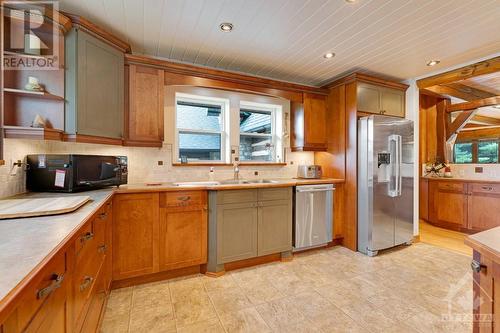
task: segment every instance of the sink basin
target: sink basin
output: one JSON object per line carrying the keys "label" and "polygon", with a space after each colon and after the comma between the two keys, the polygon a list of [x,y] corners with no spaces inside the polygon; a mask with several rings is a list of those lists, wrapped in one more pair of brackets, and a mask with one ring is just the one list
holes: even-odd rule
{"label": "sink basin", "polygon": [[264,179],[258,179],[256,180],[225,180],[220,182],[221,185],[230,185],[235,184],[233,185],[242,184],[265,184],[276,183],[278,182],[274,180]]}
{"label": "sink basin", "polygon": [[253,184],[259,184],[259,183],[263,184],[267,184],[278,183],[278,181],[274,180],[264,179],[261,179],[257,180],[249,180],[248,183]]}
{"label": "sink basin", "polygon": [[173,183],[174,186],[183,186],[188,187],[193,186],[191,187],[202,186],[213,186],[220,185],[220,183],[216,181],[200,181],[196,182],[196,181],[194,182],[181,182]]}

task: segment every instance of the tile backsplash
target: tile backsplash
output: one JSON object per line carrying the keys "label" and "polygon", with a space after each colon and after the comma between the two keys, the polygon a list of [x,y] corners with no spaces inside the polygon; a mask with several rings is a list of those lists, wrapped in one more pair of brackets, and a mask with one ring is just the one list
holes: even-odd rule
{"label": "tile backsplash", "polygon": [[[26,191],[24,167],[19,168],[12,165],[18,160],[25,161],[26,155],[43,153],[50,154],[62,154],[66,153],[106,155],[124,155],[128,157],[129,169],[129,183],[188,181],[208,180],[209,174],[209,166],[172,166],[172,156],[171,145],[166,144],[161,148],[141,148],[52,141],[44,141],[21,139],[5,139],[4,154],[6,165],[0,167],[0,197],[12,196]],[[296,177],[297,164],[314,164],[314,156],[313,152],[291,152],[288,148],[286,153],[288,165],[284,166],[240,166],[240,177],[249,179],[258,177],[267,178],[289,178]],[[215,166],[215,179],[219,180],[233,178],[233,171],[231,166]],[[159,165],[158,161],[162,161],[164,165]],[[258,176],[255,176],[254,172],[258,170]]]}
{"label": "tile backsplash", "polygon": [[[458,178],[463,178],[485,180],[500,180],[500,164],[450,164],[451,169],[453,177]],[[480,170],[483,172],[476,172]]]}

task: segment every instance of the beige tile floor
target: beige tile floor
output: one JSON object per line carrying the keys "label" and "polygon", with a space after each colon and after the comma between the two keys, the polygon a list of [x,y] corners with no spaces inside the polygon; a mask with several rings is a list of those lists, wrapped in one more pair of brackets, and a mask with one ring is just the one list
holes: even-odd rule
{"label": "beige tile floor", "polygon": [[100,332],[323,332],[472,332],[470,318],[472,303],[471,275],[469,265],[470,257],[427,244],[418,243],[408,247],[404,247],[372,258],[338,247],[295,255],[294,261],[284,263],[278,262],[230,272],[219,278],[211,278],[200,275],[142,285],[113,291],[109,300]]}

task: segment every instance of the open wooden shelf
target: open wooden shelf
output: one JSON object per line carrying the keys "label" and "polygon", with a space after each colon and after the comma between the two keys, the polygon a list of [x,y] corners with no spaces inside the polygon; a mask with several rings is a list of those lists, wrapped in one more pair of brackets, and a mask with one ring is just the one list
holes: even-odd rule
{"label": "open wooden shelf", "polygon": [[64,101],[64,97],[56,95],[54,95],[44,91],[32,91],[20,89],[12,88],[4,88],[4,93],[14,94],[31,97],[48,99]]}
{"label": "open wooden shelf", "polygon": [[52,140],[56,140],[61,141],[63,137],[63,130],[48,128],[39,128],[16,126],[11,126],[5,125],[4,127],[3,125],[4,135],[5,138],[12,138],[33,139]]}
{"label": "open wooden shelf", "polygon": [[14,56],[27,58],[38,59],[45,59],[50,57],[51,56],[43,55],[37,55],[25,53],[17,52],[5,51],[3,52],[5,56]]}

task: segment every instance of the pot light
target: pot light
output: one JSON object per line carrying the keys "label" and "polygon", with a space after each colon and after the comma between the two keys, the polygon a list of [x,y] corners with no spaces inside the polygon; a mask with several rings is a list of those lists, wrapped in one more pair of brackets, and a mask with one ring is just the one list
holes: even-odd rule
{"label": "pot light", "polygon": [[436,65],[440,63],[440,60],[431,60],[427,62],[427,66],[430,66],[431,67]]}
{"label": "pot light", "polygon": [[221,23],[220,25],[220,29],[224,32],[231,32],[233,29],[233,25],[234,24],[230,23],[224,22],[226,23]]}
{"label": "pot light", "polygon": [[329,52],[325,54],[322,56],[326,59],[330,59],[334,57],[335,55],[335,53]]}
{"label": "pot light", "polygon": [[345,2],[349,3],[353,3],[357,0],[345,0]]}

